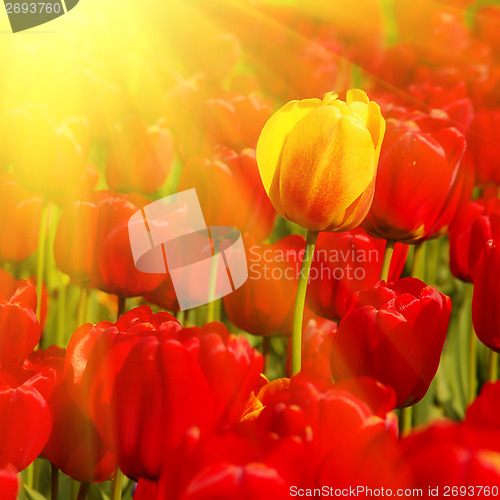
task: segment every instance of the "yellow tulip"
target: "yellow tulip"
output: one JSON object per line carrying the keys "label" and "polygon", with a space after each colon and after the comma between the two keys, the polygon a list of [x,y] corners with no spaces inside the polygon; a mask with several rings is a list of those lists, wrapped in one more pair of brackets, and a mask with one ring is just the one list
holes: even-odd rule
{"label": "yellow tulip", "polygon": [[346,102],[339,100],[337,94],[327,92],[323,99],[309,99],[291,101],[277,111],[264,126],[257,145],[257,160],[264,187],[277,212],[283,217],[313,231],[347,231],[359,225],[369,211],[373,198],[378,161],[386,125],[378,104],[369,100],[365,92],[354,89],[347,92]]}

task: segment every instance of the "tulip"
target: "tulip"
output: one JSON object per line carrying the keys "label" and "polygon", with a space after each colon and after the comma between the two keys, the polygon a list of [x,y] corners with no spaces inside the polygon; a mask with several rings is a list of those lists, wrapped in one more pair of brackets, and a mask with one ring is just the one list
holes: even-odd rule
{"label": "tulip", "polygon": [[[290,384],[274,385],[274,390],[267,391],[264,402],[264,407],[256,419],[245,422],[242,430],[249,436],[262,436],[258,442],[263,449],[263,456],[270,455],[274,458],[271,462],[289,483],[311,488],[316,487],[320,474],[330,475],[328,482],[336,484],[344,482],[344,476],[349,469],[340,467],[342,460],[349,460],[353,470],[369,484],[387,480],[388,461],[383,460],[385,469],[384,478],[379,473],[383,471],[370,460],[368,468],[363,465],[363,457],[381,434],[394,443],[394,427],[397,421],[391,412],[395,403],[394,391],[368,378],[355,379],[333,385],[330,381],[313,378],[302,374],[291,379]],[[357,448],[356,452],[348,451],[355,443]]]}
{"label": "tulip", "polygon": [[500,237],[500,221],[499,217],[500,213],[500,200],[497,198],[487,198],[483,197],[475,200],[466,205],[461,212],[450,229],[449,233],[450,249],[450,267],[453,274],[458,278],[468,282],[473,282],[474,269],[478,261],[484,247],[488,240],[495,236]]}
{"label": "tulip", "polygon": [[460,163],[465,147],[465,138],[455,129],[449,128],[426,134],[416,129],[414,125],[406,125],[387,134],[382,150],[373,204],[363,224],[363,228],[374,237],[414,244],[439,235],[445,231],[453,220],[460,205],[470,198],[468,172]]}
{"label": "tulip", "polygon": [[500,171],[497,166],[500,161],[500,145],[497,140],[498,132],[500,129],[500,109],[496,108],[492,110],[485,109],[478,112],[475,116],[470,128],[470,131],[467,137],[468,143],[475,167],[476,171],[476,183],[481,186],[490,185],[500,185]]}
{"label": "tulip", "polygon": [[214,149],[210,158],[196,160],[189,163],[184,170],[179,186],[179,192],[195,187],[207,225],[212,226],[233,226],[239,229],[242,234],[249,233],[259,242],[271,236],[276,214],[262,186],[255,157],[255,151],[251,149],[245,149],[238,154],[225,147],[218,146]]}
{"label": "tulip", "polygon": [[221,430],[239,421],[262,368],[262,357],[241,337],[237,339],[229,335],[222,325],[210,324],[203,328],[182,329],[174,317],[166,313],[151,314],[151,309],[144,306],[128,312],[111,328],[105,329],[95,342],[90,340],[87,361],[82,379],[82,385],[89,388],[89,412],[104,440],[112,449],[121,470],[132,477],[158,478],[165,462],[197,448],[199,440],[217,429]]}
{"label": "tulip", "polygon": [[432,287],[414,278],[404,278],[388,285],[381,280],[373,289],[360,291],[350,310],[340,323],[333,343],[331,363],[334,380],[340,381],[359,376],[369,376],[394,389],[397,395],[397,407],[409,406],[419,401],[425,394],[437,370],[446,335],[451,309],[451,300]]}
{"label": "tulip", "polygon": [[472,318],[475,331],[480,341],[493,351],[500,352],[500,310],[498,306],[499,295],[500,289],[497,277],[500,270],[500,248],[497,242],[490,240],[486,244],[474,271],[474,286],[472,308]]}
{"label": "tulip", "polygon": [[[302,362],[301,373],[312,378],[322,378],[326,380],[331,380],[330,356],[333,340],[336,334],[337,328],[337,324],[331,321],[318,317],[309,320],[305,326],[302,339]],[[287,352],[286,370],[287,376],[291,376],[291,346],[289,342]]]}
{"label": "tulip", "polygon": [[345,231],[358,226],[367,214],[373,198],[378,159],[385,130],[385,122],[376,103],[370,101],[364,92],[359,90],[349,90],[346,102],[338,100],[336,94],[327,93],[322,100],[312,99],[289,102],[274,114],[263,128],[257,147],[257,160],[264,187],[276,210],[280,215],[312,231]]}
{"label": "tulip", "polygon": [[43,449],[50,435],[52,424],[51,412],[47,400],[54,383],[53,373],[34,373],[19,367],[12,366],[0,371],[0,440],[2,444],[0,448],[0,469],[12,464],[17,470],[21,471],[34,461]]}
{"label": "tulip", "polygon": [[459,492],[468,491],[467,488],[472,485],[482,485],[485,497],[493,486],[497,487],[500,480],[500,474],[497,464],[497,454],[487,445],[480,446],[472,440],[466,427],[450,422],[435,423],[423,430],[411,434],[402,440],[399,447],[401,452],[401,469],[400,474],[408,474],[412,480],[411,486],[428,491],[430,486],[432,491],[445,491],[446,486],[453,485]]}
{"label": "tulip", "polygon": [[478,37],[483,40],[494,49],[497,54],[500,53],[500,38],[499,34],[500,20],[500,7],[492,3],[484,5],[475,11],[474,16],[475,27]]}
{"label": "tulip", "polygon": [[179,311],[179,306],[176,293],[173,284],[170,274],[167,274],[167,277],[159,287],[153,291],[146,294],[145,293],[143,297],[146,301],[158,306],[163,309],[169,311]]}
{"label": "tulip", "polygon": [[30,191],[43,193],[49,196],[62,194],[77,183],[83,173],[89,150],[88,141],[88,128],[85,121],[78,119],[69,119],[61,123],[56,123],[42,108],[32,107],[25,107],[15,111],[12,117],[12,125],[9,131],[9,149],[16,179]]}
{"label": "tulip", "polygon": [[74,479],[81,482],[99,482],[108,479],[115,470],[115,461],[109,450],[103,443],[93,422],[84,414],[75,401],[75,386],[71,377],[67,377],[64,372],[65,362],[65,353],[63,349],[53,346],[45,351],[36,351],[30,357],[30,363],[33,370],[40,370],[44,367],[51,367],[56,373],[56,383],[48,400],[53,417],[53,423],[51,433],[43,451],[43,456],[49,460],[60,470]]}
{"label": "tulip", "polygon": [[25,360],[40,340],[41,329],[35,313],[37,304],[37,298],[34,284],[25,280],[16,280],[5,271],[0,269],[0,366],[12,363],[20,364]]}
{"label": "tulip", "polygon": [[37,248],[40,228],[40,216],[42,204],[42,199],[31,194],[9,176],[4,174],[0,180],[0,259],[7,262],[20,263],[35,252]]}
{"label": "tulip", "polygon": [[130,297],[144,294],[157,288],[166,277],[159,273],[145,274],[137,270],[133,260],[129,237],[128,222],[133,214],[147,204],[147,200],[138,195],[118,195],[112,192],[95,192],[90,201],[77,201],[68,205],[63,212],[59,221],[54,242],[54,255],[57,266],[64,272],[68,274],[78,282],[124,297]]}
{"label": "tulip", "polygon": [[446,6],[442,3],[425,0],[397,0],[394,6],[394,10],[401,38],[405,41],[411,42],[418,49],[420,54],[425,60],[435,64],[448,64],[453,61],[467,48],[469,40],[465,18],[465,11]]}
{"label": "tulip", "polygon": [[139,192],[145,194],[155,193],[164,183],[173,165],[175,155],[174,142],[171,132],[160,122],[152,126],[148,127],[136,117],[132,117],[114,128],[106,163],[106,177],[108,184],[113,190],[126,193],[131,192]]}
{"label": "tulip", "polygon": [[[307,303],[310,308],[319,314],[333,321],[339,321],[345,314],[352,298],[355,293],[363,289],[372,287],[380,280],[386,241],[372,238],[359,229],[350,232],[335,234],[324,233],[319,235],[314,258],[311,267],[310,279],[307,294]],[[389,281],[393,281],[399,277],[404,268],[408,247],[398,243],[395,247],[389,275]]]}
{"label": "tulip", "polygon": [[254,245],[250,239],[246,240],[249,268],[247,281],[239,288],[223,298],[225,309],[230,320],[234,325],[254,335],[289,335],[292,329],[294,300],[300,271],[304,241],[303,237],[296,235],[290,235],[273,244],[266,244]]}
{"label": "tulip", "polygon": [[241,498],[245,500],[258,500],[262,498],[262,491],[272,499],[287,500],[290,496],[290,487],[276,470],[263,464],[256,463],[241,466],[226,464],[219,464],[208,468],[195,477],[189,484],[181,500],[209,500],[215,498],[222,500],[231,500],[235,498]]}
{"label": "tulip", "polygon": [[19,486],[20,482],[18,477],[17,472],[13,466],[6,467],[0,468],[0,491],[2,491],[2,498],[5,500],[16,500],[18,497]]}

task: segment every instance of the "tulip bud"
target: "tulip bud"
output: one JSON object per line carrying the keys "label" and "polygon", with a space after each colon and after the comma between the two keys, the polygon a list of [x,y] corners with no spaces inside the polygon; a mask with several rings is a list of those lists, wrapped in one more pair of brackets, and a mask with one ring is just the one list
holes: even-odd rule
{"label": "tulip bud", "polygon": [[489,240],[485,246],[474,271],[474,286],[472,308],[472,317],[474,328],[479,339],[484,344],[495,352],[500,352],[500,309],[498,306],[500,298],[500,290],[498,278],[500,270],[500,246],[493,240]]}
{"label": "tulip bud", "polygon": [[338,100],[336,94],[327,93],[322,100],[310,99],[290,102],[278,110],[268,121],[263,129],[257,145],[257,160],[264,187],[276,210],[281,216],[313,231],[345,231],[358,226],[366,215],[372,202],[379,155],[385,128],[385,122],[376,103],[370,101],[365,93],[359,90],[349,90],[345,102]]}
{"label": "tulip bud", "polygon": [[[334,321],[340,320],[346,313],[351,300],[355,293],[363,289],[372,287],[379,281],[381,272],[386,244],[385,240],[372,238],[359,228],[353,231],[335,234],[323,233],[319,235],[311,268],[309,284],[307,294],[307,303],[310,308],[322,316]],[[402,244],[396,243],[389,273],[389,281],[393,281],[399,277],[404,268],[408,247]]]}
{"label": "tulip bud", "polygon": [[446,335],[451,309],[451,300],[432,287],[414,278],[403,278],[389,285],[381,281],[373,289],[360,292],[351,309],[341,321],[333,344],[331,362],[333,377],[336,382],[358,376],[369,376],[391,387],[397,392],[397,407],[413,405],[424,396],[437,370]]}
{"label": "tulip bud", "polygon": [[417,243],[435,236],[446,230],[453,220],[461,203],[467,201],[468,190],[467,171],[462,167],[460,162],[465,149],[465,139],[456,129],[450,128],[431,133],[423,133],[413,124],[401,129],[397,129],[387,134],[382,150],[373,204],[362,226],[371,236],[408,243]]}

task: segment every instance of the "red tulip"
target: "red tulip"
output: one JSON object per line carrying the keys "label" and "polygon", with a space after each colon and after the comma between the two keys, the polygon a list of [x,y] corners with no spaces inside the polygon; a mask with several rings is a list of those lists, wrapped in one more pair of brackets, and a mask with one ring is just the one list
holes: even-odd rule
{"label": "red tulip", "polygon": [[472,307],[472,318],[475,331],[479,339],[488,347],[496,352],[500,352],[500,309],[498,305],[500,289],[497,272],[500,272],[500,246],[494,241],[490,240],[486,244],[479,260],[474,270],[474,287]]}
{"label": "red tulip", "polygon": [[0,468],[0,490],[2,493],[2,500],[16,500],[18,494],[20,482],[15,468],[11,466]]}
{"label": "red tulip", "polygon": [[377,177],[373,204],[362,226],[372,236],[409,243],[417,243],[443,233],[452,222],[461,203],[468,201],[468,172],[460,163],[465,147],[465,138],[455,129],[444,129],[430,134],[406,128],[387,133],[383,144]]}
{"label": "red tulip", "polygon": [[[321,233],[318,238],[313,262],[311,268],[307,296],[307,302],[309,307],[319,314],[334,321],[340,320],[345,314],[351,299],[355,293],[363,289],[372,287],[379,281],[385,251],[386,241],[373,238],[359,229],[348,232],[340,233]],[[393,281],[399,277],[404,268],[408,246],[396,243],[389,274],[389,281]]]}
{"label": "red tulip", "polygon": [[492,110],[485,109],[477,112],[471,125],[467,138],[469,149],[475,165],[476,173],[476,183],[481,186],[488,185],[500,185],[500,169],[497,168],[500,161],[500,145],[497,139],[500,128],[500,109],[497,108]]}
{"label": "red tulip", "polygon": [[464,12],[448,7],[441,3],[425,0],[410,1],[406,0],[397,0],[394,8],[400,35],[403,40],[413,43],[423,57],[430,62],[437,64],[445,64],[455,60],[468,47],[468,32]]}
{"label": "red tulip", "polygon": [[489,4],[482,5],[474,14],[475,27],[478,37],[485,42],[495,50],[498,55],[500,52],[500,37],[499,33],[500,23],[500,7],[492,2]]}
{"label": "red tulip", "polygon": [[218,464],[206,469],[194,478],[189,484],[184,495],[181,496],[182,500],[210,500],[216,498],[220,500],[231,500],[238,497],[244,500],[259,500],[263,498],[263,491],[268,498],[280,500],[290,499],[290,488],[281,475],[274,469],[262,464],[256,463],[241,466],[229,464]]}
{"label": "red tulip", "polygon": [[0,269],[0,366],[12,363],[22,363],[28,356],[39,342],[41,334],[41,329],[35,313],[37,302],[36,292],[34,284],[25,280],[16,280],[5,271]]}
{"label": "red tulip", "polygon": [[359,293],[350,310],[340,323],[333,343],[331,363],[334,380],[339,381],[359,376],[369,376],[391,387],[397,392],[397,407],[413,405],[424,396],[437,370],[446,335],[451,309],[451,300],[433,288],[414,278],[404,278],[388,285],[381,280],[372,290],[365,290]]}
{"label": "red tulip", "polygon": [[195,188],[198,196],[207,225],[212,226],[235,226],[242,234],[250,233],[256,241],[262,241],[271,235],[276,215],[275,211],[263,187],[253,149],[245,149],[239,154],[227,148],[221,146],[214,148],[210,159],[201,159],[190,162],[185,169],[179,185],[179,191]]}
{"label": "red tulip", "polygon": [[171,132],[160,122],[148,128],[138,117],[131,117],[114,128],[108,153],[106,168],[106,177],[108,184],[113,190],[126,193],[131,192],[138,192],[146,194],[150,194],[156,191],[164,184],[173,165],[175,155],[174,142]]}
{"label": "red tulip", "polygon": [[474,269],[478,261],[484,247],[488,240],[496,236],[500,238],[500,198],[482,198],[472,201],[464,207],[452,226],[449,233],[450,249],[450,267],[454,276],[465,281],[473,282]]}
{"label": "red tulip", "polygon": [[235,326],[255,335],[289,335],[292,327],[294,302],[305,244],[304,237],[293,235],[284,238],[273,244],[252,245],[251,240],[247,240],[248,256],[248,278],[245,284],[232,293],[223,298],[225,308],[230,320]]}
{"label": "red tulip", "polygon": [[434,492],[438,491],[442,494],[446,492],[446,487],[456,487],[458,492],[471,492],[470,486],[483,486],[481,490],[474,488],[473,496],[477,495],[483,498],[490,495],[492,486],[498,487],[500,476],[497,464],[497,454],[487,447],[478,446],[470,439],[470,435],[466,427],[448,422],[438,422],[421,431],[412,433],[403,439],[400,444],[402,473],[409,474],[412,480],[412,487],[421,488],[425,492],[429,492],[429,487]]}
{"label": "red tulip", "polygon": [[51,432],[42,454],[67,475],[80,482],[99,482],[109,478],[115,470],[115,459],[103,443],[92,421],[82,411],[76,403],[75,385],[72,378],[64,375],[65,353],[63,349],[53,346],[47,350],[34,352],[30,357],[30,363],[34,370],[40,370],[44,367],[51,367],[56,373],[56,384],[48,401],[53,417],[53,423]]}
{"label": "red tulip", "polygon": [[380,432],[395,444],[394,431],[396,420],[393,414],[388,412],[393,409],[395,402],[394,392],[371,379],[365,378],[334,384],[329,381],[312,379],[301,374],[291,380],[289,385],[276,386],[274,382],[276,389],[267,392],[264,407],[256,419],[242,423],[242,432],[262,448],[261,455],[265,457],[266,464],[275,467],[289,485],[312,488],[318,486],[322,471],[329,476],[328,484],[342,483],[346,470],[330,466],[335,462],[339,464],[346,459],[347,450],[356,443],[360,443],[356,453],[350,452],[352,459],[350,466],[369,484],[383,480],[372,473],[381,470],[371,462],[369,468],[362,466],[363,458]]}
{"label": "red tulip", "polygon": [[[308,375],[312,378],[322,378],[327,380],[331,380],[330,356],[333,340],[337,330],[337,324],[331,321],[318,317],[309,320],[304,328],[302,338],[302,353],[301,374]],[[291,376],[291,344],[289,341],[287,352],[286,372],[287,376]]]}
{"label": "red tulip", "polygon": [[47,401],[54,383],[54,374],[50,372],[34,373],[12,365],[8,370],[4,368],[0,372],[0,441],[2,445],[0,449],[0,469],[12,463],[17,470],[21,471],[34,461],[43,449],[50,435],[52,424],[51,412]]}
{"label": "red tulip", "polygon": [[174,288],[172,280],[170,274],[167,274],[167,277],[159,287],[153,291],[148,293],[143,296],[146,301],[158,306],[163,309],[169,311],[179,311],[179,306],[176,292]]}
{"label": "red tulip", "polygon": [[81,283],[124,297],[141,295],[157,288],[165,278],[165,274],[146,274],[137,270],[133,260],[128,231],[128,221],[133,214],[147,204],[147,200],[138,195],[120,195],[105,191],[94,193],[91,201],[74,202],[68,205],[63,212],[59,221],[54,244],[54,257],[59,268]]}
{"label": "red tulip", "polygon": [[143,306],[124,315],[113,327],[104,331],[91,348],[82,383],[90,388],[90,414],[105,440],[111,447],[122,470],[131,477],[158,478],[164,461],[197,447],[198,440],[218,428],[223,429],[239,420],[262,367],[262,359],[243,338],[230,337],[222,325],[210,324],[203,328],[183,329],[173,317],[166,313],[152,314],[150,308]]}

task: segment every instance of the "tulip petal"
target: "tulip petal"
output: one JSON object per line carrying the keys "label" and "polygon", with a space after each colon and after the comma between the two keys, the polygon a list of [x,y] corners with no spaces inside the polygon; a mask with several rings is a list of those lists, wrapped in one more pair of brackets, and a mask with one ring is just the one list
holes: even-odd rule
{"label": "tulip petal", "polygon": [[257,145],[256,154],[260,173],[265,190],[269,194],[286,138],[298,121],[322,104],[321,99],[313,98],[314,99],[297,100],[289,102],[277,111],[268,121],[263,128]]}
{"label": "tulip petal", "polygon": [[342,224],[347,209],[366,189],[372,182],[376,173],[375,154],[374,146],[370,134],[359,119],[347,116],[341,116],[339,110],[332,106],[324,106],[311,112],[297,123],[289,135],[283,150],[280,173],[280,191],[284,210],[290,219],[312,230],[322,230]]}

